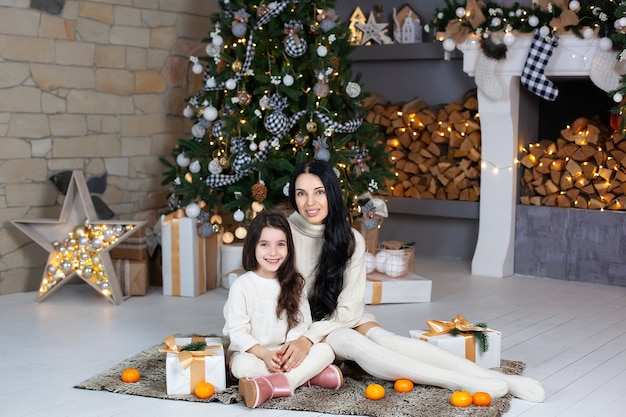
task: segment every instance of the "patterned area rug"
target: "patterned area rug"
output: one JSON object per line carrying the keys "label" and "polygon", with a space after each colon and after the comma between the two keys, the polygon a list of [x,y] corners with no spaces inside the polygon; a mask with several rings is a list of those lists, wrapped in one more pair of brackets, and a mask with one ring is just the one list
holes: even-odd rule
{"label": "patterned area rug", "polygon": [[[402,394],[394,391],[392,382],[384,381],[365,374],[355,363],[347,362],[342,365],[345,383],[339,391],[323,389],[318,387],[304,387],[297,389],[293,397],[273,399],[264,403],[260,408],[308,411],[335,414],[380,417],[450,417],[457,416],[494,417],[501,416],[509,409],[511,396],[495,399],[489,407],[472,406],[465,408],[452,407],[448,402],[451,391],[431,386],[416,385],[412,392]],[[107,391],[115,393],[164,399],[203,402],[216,401],[226,404],[244,401],[239,395],[235,381],[227,381],[228,389],[216,393],[211,399],[202,400],[192,395],[166,395],[165,355],[157,350],[165,345],[159,344],[146,349],[100,374],[75,385],[75,388],[93,390]],[[364,391],[369,383],[377,383],[382,385],[386,392],[385,398],[377,401],[365,400]],[[521,374],[526,366],[523,362],[502,360],[500,371],[510,374]],[[121,372],[128,367],[134,367],[140,370],[142,376],[138,383],[124,383],[120,378]]]}

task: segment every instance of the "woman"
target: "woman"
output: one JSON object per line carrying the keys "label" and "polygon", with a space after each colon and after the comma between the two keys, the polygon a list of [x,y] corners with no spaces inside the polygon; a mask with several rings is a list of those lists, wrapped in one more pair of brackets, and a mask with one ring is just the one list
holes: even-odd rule
{"label": "woman", "polygon": [[311,345],[323,340],[330,345],[338,358],[354,361],[371,375],[391,381],[406,377],[416,383],[472,392],[485,391],[495,398],[510,394],[527,401],[542,402],[546,396],[540,382],[527,377],[508,375],[480,367],[474,363],[421,340],[399,336],[380,327],[374,316],[364,310],[364,296],[366,277],[364,261],[365,243],[361,235],[351,227],[347,210],[343,202],[340,184],[331,166],[326,161],[312,160],[297,167],[292,176],[289,187],[289,198],[296,211],[289,217],[295,246],[297,266],[304,277],[314,322],[300,338],[284,347],[281,364],[291,367],[299,365]]}
{"label": "woman", "polygon": [[246,272],[233,283],[224,310],[225,321],[224,334],[230,337],[229,351],[231,372],[239,381],[239,391],[248,407],[255,408],[270,398],[289,396],[301,385],[315,385],[327,388],[339,389],[343,382],[341,371],[333,365],[334,355],[331,348],[325,343],[315,343],[298,367],[281,369],[279,352],[284,344],[299,337],[309,326],[311,319],[309,305],[305,294],[303,277],[296,269],[294,258],[294,247],[289,224],[283,214],[278,212],[261,212],[251,223],[244,243],[242,261]]}

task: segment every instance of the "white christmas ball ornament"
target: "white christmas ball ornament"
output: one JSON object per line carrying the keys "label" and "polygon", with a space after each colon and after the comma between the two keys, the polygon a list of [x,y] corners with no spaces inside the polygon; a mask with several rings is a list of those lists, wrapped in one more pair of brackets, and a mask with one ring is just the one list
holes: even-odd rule
{"label": "white christmas ball ornament", "polygon": [[197,160],[195,160],[190,163],[189,168],[190,172],[195,173],[196,173],[200,172],[201,168],[201,165],[199,161]]}
{"label": "white christmas ball ornament", "polygon": [[364,263],[365,263],[366,273],[370,273],[374,271],[376,266],[376,263],[375,256],[369,252],[365,252]]}
{"label": "white christmas ball ornament", "polygon": [[539,19],[537,16],[533,15],[528,18],[528,24],[532,27],[536,27],[539,23]]}
{"label": "white christmas ball ornament", "polygon": [[461,18],[465,16],[466,12],[465,8],[461,7],[458,7],[455,11],[456,16],[459,18]]}
{"label": "white christmas ball ornament", "polygon": [[231,78],[226,81],[225,86],[228,90],[233,90],[236,88],[237,84],[235,80]]}
{"label": "white christmas ball ornament", "polygon": [[396,278],[401,276],[405,271],[405,260],[401,257],[392,255],[387,258],[384,265],[385,268],[384,273],[389,276]]}
{"label": "white christmas ball ornament", "polygon": [[575,11],[579,9],[580,8],[580,4],[579,1],[575,0],[574,0],[570,2],[568,7],[569,7],[570,10]]}
{"label": "white christmas ball ornament", "polygon": [[506,46],[510,46],[514,44],[516,40],[516,36],[513,33],[509,32],[503,36],[503,42]]}
{"label": "white christmas ball ornament", "polygon": [[619,19],[619,23],[622,28],[626,27],[626,17],[623,17]]}
{"label": "white christmas ball ornament", "polygon": [[622,102],[623,98],[622,94],[619,93],[615,93],[613,97],[613,100],[617,103],[618,103]]}
{"label": "white christmas ball ornament", "polygon": [[289,182],[287,182],[284,186],[282,192],[283,190],[283,194],[288,197],[289,195]]}
{"label": "white christmas ball ornament", "polygon": [[546,37],[544,36],[548,36],[550,33],[550,28],[548,26],[544,26],[539,29],[539,31],[540,35]]}
{"label": "white christmas ball ornament", "polygon": [[375,269],[380,272],[384,273],[385,271],[385,263],[388,257],[388,255],[387,251],[383,250],[381,250],[376,254],[375,259]]}
{"label": "white christmas ball ornament", "polygon": [[176,158],[176,162],[178,166],[183,167],[187,167],[190,163],[191,162],[190,159],[183,153],[178,154],[178,155]]}
{"label": "white christmas ball ornament", "polygon": [[216,158],[210,161],[208,167],[210,173],[214,175],[217,175],[221,173],[223,169],[219,162],[220,161]]}
{"label": "white christmas ball ornament", "polygon": [[598,47],[603,51],[608,51],[612,49],[613,45],[613,44],[612,40],[608,37],[604,37],[599,40],[599,42]]}
{"label": "white christmas ball ornament", "polygon": [[453,51],[456,47],[456,44],[454,40],[450,38],[446,38],[443,42],[443,48],[444,50],[449,52]]}
{"label": "white christmas ball ornament", "polygon": [[251,142],[249,145],[249,150],[253,152],[256,152],[258,148],[258,146],[255,142]]}
{"label": "white christmas ball ornament", "polygon": [[185,212],[186,216],[191,218],[195,218],[199,215],[201,210],[198,204],[194,203],[191,203],[185,207]]}
{"label": "white christmas ball ornament", "polygon": [[212,88],[216,86],[216,81],[214,77],[209,77],[206,81],[205,85],[209,88]]}
{"label": "white christmas ball ornament", "polygon": [[361,88],[359,84],[352,81],[348,83],[346,87],[346,91],[347,95],[351,98],[355,98],[359,96],[361,92]]}
{"label": "white christmas ball ornament", "polygon": [[218,110],[214,107],[213,106],[209,106],[204,109],[203,114],[203,118],[208,121],[213,121],[217,118],[218,114]]}
{"label": "white christmas ball ornament", "polygon": [[192,72],[195,74],[201,74],[203,69],[202,65],[198,63],[195,63],[192,68]]}
{"label": "white christmas ball ornament", "polygon": [[259,144],[259,148],[261,151],[265,151],[268,148],[269,144],[267,140],[262,140]]}
{"label": "white christmas ball ornament", "polygon": [[233,219],[238,222],[239,222],[243,221],[245,217],[245,213],[240,209],[237,209],[233,214]]}
{"label": "white christmas ball ornament", "polygon": [[247,234],[247,230],[245,227],[241,226],[240,226],[235,229],[235,233],[234,233],[237,238],[241,240],[245,239],[245,238]]}
{"label": "white christmas ball ornament", "polygon": [[501,25],[502,22],[500,18],[498,17],[494,17],[491,21],[491,26],[492,26],[496,27]]}
{"label": "white christmas ball ornament", "polygon": [[327,55],[328,51],[328,49],[323,45],[319,45],[317,49],[317,55],[320,57],[324,57]]}
{"label": "white christmas ball ornament", "polygon": [[186,106],[184,110],[183,111],[183,116],[187,118],[189,118],[193,116],[194,115],[194,111],[190,106]]}
{"label": "white christmas ball ornament", "polygon": [[591,39],[594,35],[594,30],[588,27],[583,30],[583,38],[586,39]]}
{"label": "white christmas ball ornament", "polygon": [[220,52],[220,47],[211,43],[212,44],[207,44],[206,48],[205,49],[208,56],[213,57],[217,56]]}
{"label": "white christmas ball ornament", "polygon": [[287,74],[283,77],[282,81],[284,85],[289,87],[289,86],[293,85],[294,81],[294,77],[289,74]]}
{"label": "white christmas ball ornament", "polygon": [[212,44],[216,46],[220,46],[223,44],[223,40],[222,36],[218,35],[214,35],[212,38]]}

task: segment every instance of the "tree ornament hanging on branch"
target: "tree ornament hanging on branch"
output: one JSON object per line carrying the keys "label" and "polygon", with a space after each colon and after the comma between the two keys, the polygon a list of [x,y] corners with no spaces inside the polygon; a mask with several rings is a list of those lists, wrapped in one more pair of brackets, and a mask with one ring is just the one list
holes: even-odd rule
{"label": "tree ornament hanging on branch", "polygon": [[251,190],[253,199],[258,202],[261,203],[267,198],[267,192],[268,192],[267,188],[265,184],[262,180],[260,180],[252,186]]}
{"label": "tree ornament hanging on branch", "polygon": [[297,58],[303,55],[307,51],[308,47],[307,43],[299,38],[299,34],[303,29],[303,24],[299,21],[293,20],[284,24],[285,32],[287,35],[284,41],[285,49],[285,53],[289,56],[293,58]]}

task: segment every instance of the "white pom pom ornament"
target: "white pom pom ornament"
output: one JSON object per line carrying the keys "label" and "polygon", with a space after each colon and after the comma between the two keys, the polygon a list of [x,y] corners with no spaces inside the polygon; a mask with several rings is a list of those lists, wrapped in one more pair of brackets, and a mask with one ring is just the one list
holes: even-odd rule
{"label": "white pom pom ornament", "polygon": [[376,266],[376,260],[374,255],[366,251],[365,255],[364,260],[366,271],[366,273],[370,273],[374,271]]}

